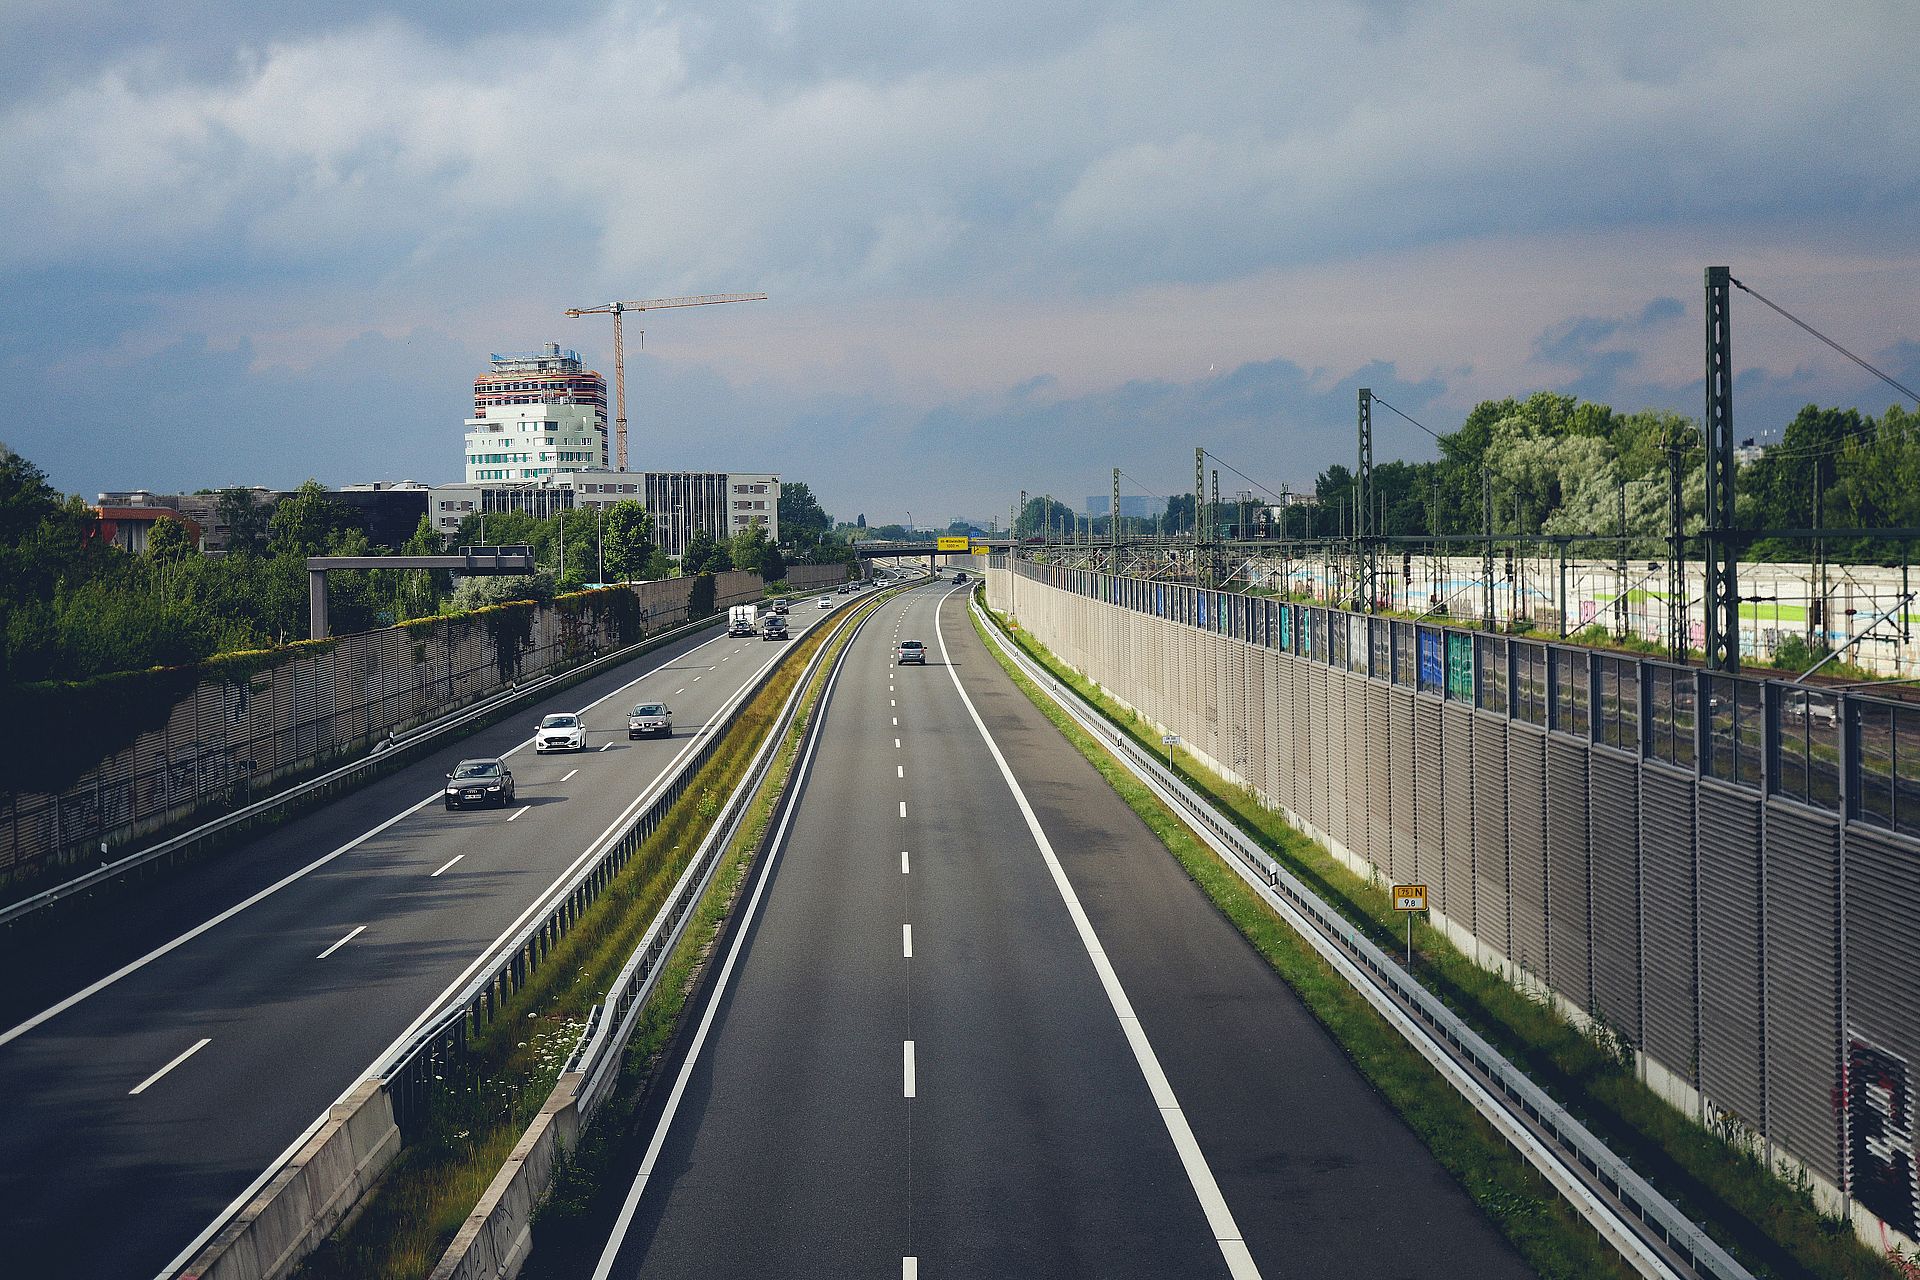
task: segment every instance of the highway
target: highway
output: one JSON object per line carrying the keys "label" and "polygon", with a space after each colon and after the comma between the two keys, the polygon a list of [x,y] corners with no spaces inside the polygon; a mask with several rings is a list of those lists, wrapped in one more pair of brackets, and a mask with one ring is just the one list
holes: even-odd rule
{"label": "highway", "polygon": [[[141,886],[51,930],[12,941],[0,1030],[0,1178],[9,1274],[72,1277],[148,1277],[185,1261],[198,1236],[472,968],[692,745],[696,733],[786,645],[706,631],[656,650],[562,692],[228,853]],[[460,757],[504,755],[517,778],[516,805],[503,810],[443,810],[442,777]],[[584,709],[590,733],[587,752],[535,756],[529,735],[541,714]],[[641,699],[668,702],[677,720],[673,739],[627,740],[625,714]],[[795,637],[832,615],[806,600],[791,612]]]}
{"label": "highway", "polygon": [[[1008,680],[969,626],[963,591],[931,585],[888,601],[849,648],[802,760],[795,801],[714,959],[718,967],[650,1103],[595,1277],[776,1274],[786,1276],[1402,1276],[1463,1273],[1487,1280],[1530,1274],[1512,1250],[1135,815]],[[891,649],[902,638],[928,644],[928,666],[894,667]]]}

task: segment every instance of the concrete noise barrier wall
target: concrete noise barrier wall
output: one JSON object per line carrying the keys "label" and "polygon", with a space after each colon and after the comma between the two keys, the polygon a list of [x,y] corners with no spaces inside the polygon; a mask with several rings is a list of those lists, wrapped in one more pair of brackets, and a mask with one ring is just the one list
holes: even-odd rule
{"label": "concrete noise barrier wall", "polygon": [[1630,1053],[1643,1082],[1684,1113],[1766,1159],[1804,1172],[1825,1211],[1846,1215],[1870,1245],[1912,1248],[1920,1227],[1920,967],[1913,962],[1911,913],[1920,870],[1920,707],[1856,690],[1823,690],[1537,639],[999,557],[988,571],[988,600],[1064,662],[1327,847],[1363,878],[1427,883],[1433,924],[1461,950],[1525,989],[1547,993],[1568,1019]]}

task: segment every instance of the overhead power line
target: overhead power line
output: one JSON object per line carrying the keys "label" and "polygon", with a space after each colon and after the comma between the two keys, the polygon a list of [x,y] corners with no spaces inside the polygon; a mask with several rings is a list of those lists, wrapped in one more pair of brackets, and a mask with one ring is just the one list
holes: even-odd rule
{"label": "overhead power line", "polygon": [[1816,339],[1920,405],[1920,394],[1884,372],[1759,293],[1736,278],[1729,276],[1731,283]]}
{"label": "overhead power line", "polygon": [[1396,415],[1429,435],[1437,441],[1443,441],[1440,435],[1400,410],[1375,392],[1371,397],[1373,403],[1383,406]]}

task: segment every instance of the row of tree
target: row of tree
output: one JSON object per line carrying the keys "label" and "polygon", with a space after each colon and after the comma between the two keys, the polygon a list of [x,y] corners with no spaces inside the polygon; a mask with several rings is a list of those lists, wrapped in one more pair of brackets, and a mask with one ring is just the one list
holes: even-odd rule
{"label": "row of tree", "polygon": [[[59,495],[38,467],[0,446],[0,686],[189,663],[216,653],[266,648],[306,638],[308,631],[308,556],[377,554],[356,511],[333,501],[315,480],[270,507],[245,489],[221,492],[216,518],[232,532],[225,555],[201,556],[181,523],[163,518],[152,525],[146,552],[133,556],[102,540],[94,511],[79,498]],[[329,575],[329,612],[334,632],[357,631],[509,599],[544,598],[591,584],[746,569],[774,582],[786,576],[788,556],[757,526],[723,542],[697,530],[678,566],[660,551],[650,513],[630,500],[598,509],[578,508],[544,519],[517,512],[468,515],[451,539],[443,539],[424,515],[401,554],[439,554],[447,545],[531,544],[540,571],[530,578],[453,577],[444,571],[389,569],[334,571]],[[852,560],[851,549],[827,536],[833,523],[803,482],[783,486],[779,516],[801,559],[822,563]]]}
{"label": "row of tree", "polygon": [[[1684,531],[1695,539],[1704,523],[1704,441],[1697,421],[1665,410],[1619,413],[1607,405],[1543,391],[1523,400],[1510,398],[1478,404],[1456,431],[1439,436],[1440,458],[1429,462],[1382,461],[1373,467],[1373,527],[1385,536],[1417,538],[1482,534],[1489,517],[1498,536],[1617,536],[1623,529],[1637,547],[1658,553],[1671,529],[1670,467],[1678,466]],[[1738,468],[1736,523],[1747,535],[1741,554],[1751,559],[1804,560],[1813,555],[1811,538],[1780,536],[1780,531],[1920,529],[1920,414],[1893,405],[1882,417],[1808,405],[1787,426],[1780,441]],[[1226,500],[1211,512],[1216,536],[1331,538],[1352,535],[1360,525],[1355,470],[1335,463],[1317,476],[1312,501],[1283,508],[1267,493],[1246,505]],[[1034,497],[1016,519],[1016,536],[1057,538],[1090,529],[1096,541],[1110,536],[1107,516],[1087,521],[1051,497]],[[1908,555],[1909,540],[1868,534],[1824,537],[1827,557],[1886,562]],[[1190,534],[1196,527],[1194,494],[1170,497],[1166,512],[1148,521],[1122,517],[1121,535]]]}

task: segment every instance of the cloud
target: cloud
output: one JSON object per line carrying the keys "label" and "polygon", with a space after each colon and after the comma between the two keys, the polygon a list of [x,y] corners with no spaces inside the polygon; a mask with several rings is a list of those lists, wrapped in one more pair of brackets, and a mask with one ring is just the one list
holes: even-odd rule
{"label": "cloud", "polygon": [[[1039,485],[1104,492],[1086,442],[1139,448],[1142,468],[1178,471],[1187,439],[1210,431],[1298,483],[1347,452],[1356,376],[1441,430],[1478,399],[1554,385],[1622,403],[1695,403],[1700,266],[1731,261],[1797,304],[1858,327],[1846,339],[1879,350],[1916,334],[1910,138],[1920,134],[1920,106],[1906,89],[1904,4],[1870,0],[1824,20],[1786,4],[1539,6],[1516,0],[1445,3],[982,4],[937,11],[870,0],[612,4],[535,13],[494,0],[369,10],[343,0],[292,7],[192,0],[165,11],[26,2],[0,35],[0,56],[23,71],[0,90],[1,367],[35,415],[24,440],[72,487],[338,476],[358,479],[388,465],[446,478],[469,380],[489,350],[559,339],[607,360],[605,326],[559,319],[565,307],[620,297],[762,288],[773,303],[651,318],[634,394],[675,465],[833,470],[850,492],[978,495],[1018,469]],[[1768,392],[1830,399],[1864,386],[1833,359],[1742,314],[1736,356]],[[947,430],[999,442],[990,475],[941,450]],[[894,451],[906,437],[948,460],[936,477]],[[355,432],[365,423],[395,449],[367,454]]]}

